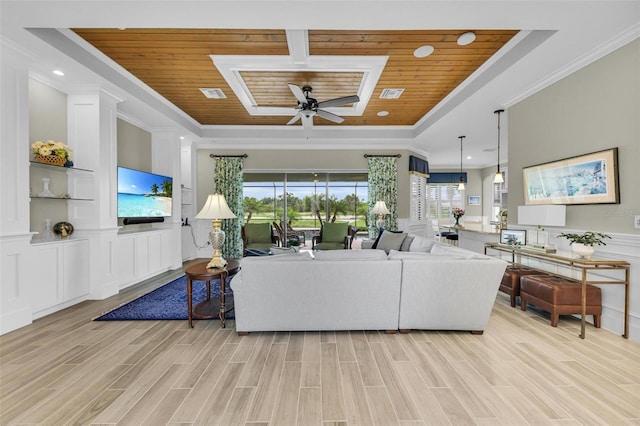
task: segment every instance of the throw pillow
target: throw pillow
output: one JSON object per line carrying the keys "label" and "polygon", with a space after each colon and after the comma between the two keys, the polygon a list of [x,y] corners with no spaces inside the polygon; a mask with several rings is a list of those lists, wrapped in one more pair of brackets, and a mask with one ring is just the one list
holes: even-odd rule
{"label": "throw pillow", "polygon": [[385,230],[383,229],[385,228],[379,228],[378,231],[378,235],[373,244],[371,248],[374,249],[376,249],[380,239]]}
{"label": "throw pillow", "polygon": [[378,244],[377,248],[384,250],[388,254],[390,250],[399,250],[403,242],[407,235],[406,233],[383,232]]}
{"label": "throw pillow", "polygon": [[414,240],[413,240],[409,249],[410,252],[431,252],[433,247],[435,243],[434,240],[419,236],[415,236]]}
{"label": "throw pillow", "polygon": [[403,233],[403,231],[398,231],[388,230],[381,227],[380,227],[378,231],[378,235],[376,239],[371,248],[373,249],[377,249],[379,241],[382,236],[383,233],[385,232],[398,233],[396,234]]}
{"label": "throw pillow", "polygon": [[408,252],[410,249],[412,243],[415,238],[415,235],[407,235],[400,248],[400,251],[403,251]]}

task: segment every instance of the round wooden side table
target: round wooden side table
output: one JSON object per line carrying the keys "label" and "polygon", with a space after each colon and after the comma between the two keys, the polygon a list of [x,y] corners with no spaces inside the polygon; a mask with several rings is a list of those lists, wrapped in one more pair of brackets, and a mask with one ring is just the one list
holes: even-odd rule
{"label": "round wooden side table", "polygon": [[[225,300],[225,287],[227,278],[237,273],[240,269],[240,262],[237,260],[227,260],[227,266],[222,269],[205,267],[211,259],[207,259],[191,265],[185,270],[187,287],[188,321],[190,327],[193,327],[192,319],[210,319],[218,315],[220,319],[222,327],[225,328],[225,314],[234,308],[227,308],[227,302],[232,306],[232,300]],[[205,281],[207,288],[207,299],[193,307],[192,298],[192,281]],[[219,300],[211,299],[211,280],[218,278],[220,281],[220,295]]]}

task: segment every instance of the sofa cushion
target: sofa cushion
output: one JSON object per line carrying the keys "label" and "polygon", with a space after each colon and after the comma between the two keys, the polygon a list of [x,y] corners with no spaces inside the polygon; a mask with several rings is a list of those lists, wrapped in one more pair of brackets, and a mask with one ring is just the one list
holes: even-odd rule
{"label": "sofa cushion", "polygon": [[445,244],[440,243],[436,244],[432,247],[431,253],[438,254],[448,254],[459,258],[472,259],[478,259],[480,260],[491,259],[490,257],[473,251]]}
{"label": "sofa cushion", "polygon": [[412,252],[404,251],[390,250],[388,255],[388,259],[393,260],[398,259],[402,260],[403,259],[415,259],[426,258],[432,254],[424,252]]}
{"label": "sofa cushion", "polygon": [[387,256],[386,253],[381,250],[347,250],[337,251],[318,251],[314,253],[315,260],[349,260],[347,261],[356,260],[385,260]]}
{"label": "sofa cushion", "polygon": [[383,250],[388,254],[390,250],[400,250],[400,248],[407,235],[406,233],[402,233],[388,232],[383,232],[376,248]]}
{"label": "sofa cushion", "polygon": [[435,242],[431,239],[419,236],[415,236],[410,246],[408,251],[413,252],[431,252]]}
{"label": "sofa cushion", "polygon": [[445,259],[449,260],[456,259],[464,259],[464,257],[458,256],[459,257],[452,256],[449,254],[437,254],[426,252],[405,252],[401,251],[391,250],[387,257],[390,260],[418,259]]}
{"label": "sofa cushion", "polygon": [[313,259],[308,252],[303,252],[301,253],[290,253],[279,255],[262,256],[254,257],[247,258],[243,259],[243,263],[246,261],[254,262],[252,261],[271,262],[275,262],[304,261],[313,261]]}

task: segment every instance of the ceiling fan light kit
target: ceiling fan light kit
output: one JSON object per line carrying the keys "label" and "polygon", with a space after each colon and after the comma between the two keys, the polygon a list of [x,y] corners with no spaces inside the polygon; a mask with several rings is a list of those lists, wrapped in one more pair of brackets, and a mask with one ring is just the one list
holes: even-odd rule
{"label": "ceiling fan light kit", "polygon": [[297,111],[293,118],[286,125],[295,124],[298,120],[302,120],[303,130],[308,131],[313,127],[313,116],[318,116],[325,119],[339,124],[343,122],[344,118],[321,108],[336,107],[359,102],[359,97],[354,95],[331,99],[326,101],[319,102],[310,96],[313,89],[311,86],[303,86],[302,88],[289,82],[288,86],[298,101]]}

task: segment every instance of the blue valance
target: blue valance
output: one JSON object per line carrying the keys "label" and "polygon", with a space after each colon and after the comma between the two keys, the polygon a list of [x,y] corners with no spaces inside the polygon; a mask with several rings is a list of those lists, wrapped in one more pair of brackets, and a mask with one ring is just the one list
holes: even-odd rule
{"label": "blue valance", "polygon": [[[428,183],[449,184],[456,184],[460,182],[460,178],[461,174],[458,172],[441,172],[437,173],[431,173],[428,179]],[[466,184],[467,180],[467,173],[463,171],[462,176],[463,180]]]}
{"label": "blue valance", "polygon": [[428,161],[422,159],[411,155],[409,157],[409,170],[410,174],[416,174],[424,177],[429,179],[429,168]]}

